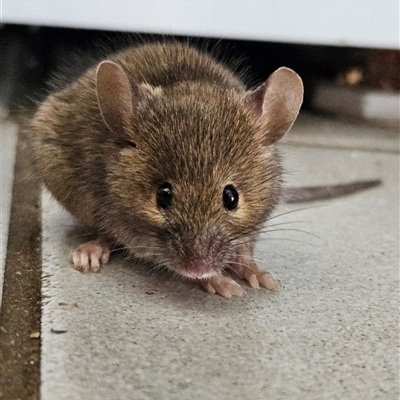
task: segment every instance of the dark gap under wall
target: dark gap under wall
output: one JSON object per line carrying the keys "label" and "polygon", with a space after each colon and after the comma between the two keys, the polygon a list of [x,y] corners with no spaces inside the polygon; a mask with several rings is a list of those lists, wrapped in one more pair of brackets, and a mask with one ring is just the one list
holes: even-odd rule
{"label": "dark gap under wall", "polygon": [[[92,59],[98,59],[105,52],[101,50],[104,44],[112,51],[130,44],[148,40],[155,40],[169,36],[143,34],[137,35],[128,33],[75,29],[40,27],[31,27],[16,25],[4,25],[0,30],[0,80],[9,84],[2,87],[2,106],[10,110],[33,107],[33,100],[39,100],[46,94],[45,83],[53,73],[66,65],[76,65],[69,72],[71,79],[83,72],[89,65]],[[189,38],[190,42],[203,48],[218,48],[224,59],[242,59],[243,65],[249,67],[248,82],[249,86],[253,86],[265,80],[272,71],[284,65],[296,70],[305,82],[305,98],[304,109],[309,109],[313,83],[317,80],[338,81],[344,84],[364,86],[388,91],[400,91],[400,52],[393,50],[376,50],[345,47],[307,45],[267,42],[201,38]],[[188,40],[187,37],[173,36],[178,40]],[[75,61],[80,58],[79,54],[83,56],[80,62]]]}

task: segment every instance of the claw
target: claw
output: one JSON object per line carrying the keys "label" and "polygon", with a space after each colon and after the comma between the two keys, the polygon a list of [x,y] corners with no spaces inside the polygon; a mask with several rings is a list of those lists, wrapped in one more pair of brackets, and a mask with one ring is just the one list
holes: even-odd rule
{"label": "claw", "polygon": [[241,286],[235,281],[230,277],[226,276],[221,273],[208,279],[203,280],[200,282],[202,286],[208,293],[213,294],[218,294],[225,298],[229,298],[233,296],[241,297],[245,292]]}
{"label": "claw", "polygon": [[107,263],[109,259],[110,255],[110,246],[109,242],[99,237],[98,239],[91,241],[85,243],[79,246],[73,251],[72,256],[72,261],[76,270],[83,272],[98,272],[101,266],[102,265]]}
{"label": "claw", "polygon": [[253,256],[254,244],[250,243],[251,244],[244,245],[238,249],[237,257],[237,261],[230,264],[229,268],[233,271],[242,279],[247,281],[250,287],[258,289],[260,288],[260,286],[272,291],[277,291],[280,286],[280,281],[272,276],[270,272],[259,269],[256,264],[253,260]]}
{"label": "claw", "polygon": [[268,271],[261,271],[261,272],[258,276],[258,280],[261,286],[272,291],[277,291],[281,285],[280,281],[272,276]]}

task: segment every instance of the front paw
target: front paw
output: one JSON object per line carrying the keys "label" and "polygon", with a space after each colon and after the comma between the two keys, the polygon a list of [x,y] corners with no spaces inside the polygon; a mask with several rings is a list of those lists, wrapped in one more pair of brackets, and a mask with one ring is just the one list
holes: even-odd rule
{"label": "front paw", "polygon": [[234,295],[240,297],[245,293],[242,287],[235,281],[231,277],[223,275],[222,272],[210,278],[199,281],[202,286],[208,293],[213,294],[218,294],[225,298],[229,298]]}
{"label": "front paw", "polygon": [[239,263],[235,263],[230,264],[229,268],[234,272],[242,279],[247,281],[250,287],[255,288],[263,287],[272,291],[277,291],[281,285],[279,280],[273,277],[271,273],[267,271],[258,268],[254,261],[247,260],[245,264],[243,260]]}
{"label": "front paw", "polygon": [[80,245],[73,251],[72,256],[72,261],[76,270],[83,272],[99,272],[100,266],[107,263],[109,259],[110,255],[110,245],[105,239],[98,238],[98,239],[90,241]]}

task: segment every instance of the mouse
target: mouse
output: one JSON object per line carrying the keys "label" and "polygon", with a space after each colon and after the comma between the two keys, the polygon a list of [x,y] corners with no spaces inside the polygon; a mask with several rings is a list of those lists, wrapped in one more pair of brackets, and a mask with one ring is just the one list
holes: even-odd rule
{"label": "mouse", "polygon": [[135,257],[149,261],[156,266],[163,266],[176,275],[199,283],[207,292],[225,297],[242,296],[245,290],[233,277],[238,277],[253,288],[265,288],[275,292],[281,284],[271,273],[258,267],[252,255],[260,233],[284,194],[282,187],[282,163],[277,144],[293,125],[303,101],[303,83],[298,74],[288,67],[277,68],[260,86],[248,89],[241,76],[209,54],[185,43],[172,41],[147,43],[131,47],[110,55],[90,68],[77,79],[62,89],[52,93],[41,103],[29,126],[34,164],[48,190],[61,205],[79,220],[95,229],[98,238],[79,245],[72,253],[72,261],[76,270],[83,272],[97,272],[108,262],[112,248],[123,248]]}

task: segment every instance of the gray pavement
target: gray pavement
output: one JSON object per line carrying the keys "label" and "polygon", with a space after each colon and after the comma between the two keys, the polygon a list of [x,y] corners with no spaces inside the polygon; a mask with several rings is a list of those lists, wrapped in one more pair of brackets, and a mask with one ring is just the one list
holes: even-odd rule
{"label": "gray pavement", "polygon": [[[219,399],[224,400],[241,399],[399,399],[399,133],[311,116],[302,116],[282,146],[287,171],[286,178],[291,185],[336,183],[360,179],[381,178],[383,186],[351,196],[326,202],[280,207],[271,223],[271,231],[261,238],[256,256],[261,266],[269,270],[282,281],[282,289],[277,293],[247,288],[245,297],[227,299],[207,294],[198,287],[117,256],[97,274],[79,274],[69,264],[69,253],[90,233],[54,202],[46,192],[42,195],[43,274],[41,400],[154,399]],[[322,132],[315,147],[309,136]]]}

